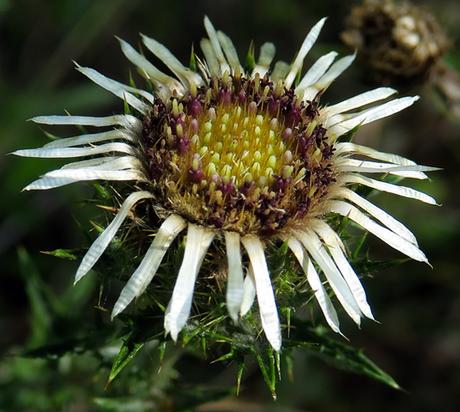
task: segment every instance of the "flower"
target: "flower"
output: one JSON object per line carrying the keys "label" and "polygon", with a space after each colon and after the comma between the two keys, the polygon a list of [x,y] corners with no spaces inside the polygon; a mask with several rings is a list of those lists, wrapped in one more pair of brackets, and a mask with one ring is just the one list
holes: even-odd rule
{"label": "flower", "polygon": [[392,0],[379,1],[375,0],[366,0],[362,3],[353,7],[346,23],[346,29],[341,35],[343,41],[351,48],[358,49],[363,62],[374,71],[373,75],[385,83],[396,82],[404,86],[409,82],[415,83],[425,80],[438,65],[442,57],[448,49],[449,43],[445,34],[434,16],[422,7],[405,2],[401,4]]}
{"label": "flower", "polygon": [[[310,30],[291,66],[279,61],[271,68],[276,48],[270,42],[262,45],[257,63],[249,70],[243,69],[230,38],[215,28],[207,17],[204,22],[208,37],[201,41],[204,60],[194,57],[195,70],[183,66],[164,45],[142,35],[143,45],[173,72],[166,75],[125,41],[119,39],[123,53],[153,87],[154,94],[112,80],[90,68],[77,66],[78,70],[100,86],[124,100],[137,114],[122,114],[106,117],[42,116],[31,119],[38,124],[92,126],[109,130],[55,140],[38,149],[17,150],[14,154],[28,157],[61,158],[88,157],[47,173],[24,190],[44,190],[81,181],[101,180],[133,182],[132,192],[124,201],[114,219],[89,248],[77,271],[76,283],[90,271],[114,237],[131,210],[139,201],[150,202],[162,221],[147,252],[123,289],[113,309],[112,317],[118,316],[150,284],[174,239],[186,232],[184,256],[164,319],[164,329],[175,341],[190,315],[195,280],[212,241],[224,244],[228,264],[226,302],[230,317],[236,322],[248,312],[257,296],[262,327],[271,346],[278,351],[281,346],[281,328],[274,293],[264,251],[265,245],[286,242],[304,272],[327,322],[335,332],[340,332],[337,314],[318,272],[318,267],[347,314],[359,325],[362,317],[373,319],[364,288],[347,258],[343,241],[325,219],[331,214],[344,215],[412,259],[427,262],[413,235],[405,226],[352,190],[356,184],[433,204],[434,198],[409,188],[373,179],[366,174],[386,174],[421,179],[427,178],[423,171],[434,170],[396,155],[384,153],[339,139],[357,127],[393,114],[413,104],[418,97],[403,97],[366,108],[395,94],[392,88],[378,88],[329,106],[320,103],[320,96],[354,60],[355,54],[335,60],[338,53],[331,52],[319,58],[304,75],[300,76],[305,57],[315,42],[325,21],[321,20]],[[373,160],[357,160],[355,155]]]}

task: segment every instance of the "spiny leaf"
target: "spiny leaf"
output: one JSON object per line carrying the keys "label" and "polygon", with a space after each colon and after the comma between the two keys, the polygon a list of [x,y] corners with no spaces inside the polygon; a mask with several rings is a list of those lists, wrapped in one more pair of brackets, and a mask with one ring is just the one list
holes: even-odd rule
{"label": "spiny leaf", "polygon": [[141,350],[145,343],[146,342],[135,342],[131,340],[131,337],[128,337],[128,339],[124,341],[117,356],[116,357],[112,365],[107,384],[108,386],[129,363],[136,357],[137,353]]}
{"label": "spiny leaf", "polygon": [[62,259],[71,260],[77,260],[78,256],[74,253],[76,249],[55,249],[57,250],[47,251],[41,251],[41,253],[48,255],[54,256]]}
{"label": "spiny leaf", "polygon": [[397,383],[389,374],[385,372],[366,356],[362,350],[354,347],[349,344],[334,339],[327,336],[324,327],[319,327],[313,328],[303,321],[295,320],[295,336],[291,332],[291,339],[285,340],[285,346],[302,348],[306,349],[311,353],[338,368],[367,376],[377,380],[395,389],[401,389]]}
{"label": "spiny leaf", "polygon": [[214,363],[220,362],[227,361],[233,358],[234,357],[234,353],[233,352],[229,352],[229,353],[223,355],[216,359],[211,362],[211,364]]}
{"label": "spiny leaf", "polygon": [[277,399],[276,388],[276,376],[275,357],[273,349],[271,347],[267,347],[265,354],[267,356],[262,356],[259,350],[254,348],[253,351],[265,382],[267,385],[272,395],[273,399]]}

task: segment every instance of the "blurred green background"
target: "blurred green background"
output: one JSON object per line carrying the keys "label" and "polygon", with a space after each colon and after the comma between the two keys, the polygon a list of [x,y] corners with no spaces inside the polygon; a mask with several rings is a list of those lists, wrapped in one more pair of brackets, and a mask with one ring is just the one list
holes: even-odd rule
{"label": "blurred green background", "polygon": [[[41,193],[20,193],[22,187],[60,162],[2,156],[14,149],[41,146],[46,140],[42,130],[25,120],[35,115],[59,114],[108,115],[122,110],[122,104],[109,94],[90,83],[74,70],[72,60],[95,68],[107,75],[122,81],[128,79],[130,66],[123,58],[114,35],[118,35],[135,45],[139,43],[138,32],[144,33],[164,43],[183,61],[188,61],[192,40],[196,45],[203,35],[202,18],[206,13],[218,28],[229,34],[243,57],[251,40],[258,46],[269,39],[277,45],[277,57],[290,62],[310,27],[324,15],[330,17],[309,61],[331,47],[346,53],[338,37],[352,2],[333,0],[312,1],[304,0],[194,0],[145,1],[139,0],[0,0],[0,154],[1,192],[0,251],[2,267],[0,274],[0,411],[85,411],[100,410],[129,411],[157,410],[141,394],[151,394],[164,385],[159,377],[151,375],[145,377],[145,388],[131,389],[128,380],[118,386],[104,389],[107,370],[94,370],[97,361],[82,348],[82,356],[43,360],[13,357],[25,347],[32,347],[50,335],[67,335],[85,319],[80,313],[91,313],[98,302],[96,278],[68,293],[77,263],[59,259],[39,252],[61,248],[71,249],[86,245],[88,240],[83,234],[90,226],[89,220],[100,214],[95,207],[81,202],[92,189],[82,185]],[[365,348],[367,354],[394,377],[405,390],[395,391],[369,379],[336,370],[312,358],[300,355],[296,358],[294,383],[283,382],[276,403],[272,402],[257,369],[247,372],[239,398],[201,407],[202,411],[371,411],[455,411],[459,409],[460,377],[460,288],[459,275],[460,217],[459,176],[460,144],[459,121],[451,116],[432,87],[426,85],[410,92],[422,95],[422,100],[409,110],[363,129],[357,137],[361,142],[409,157],[419,163],[442,167],[443,171],[432,174],[432,182],[415,182],[414,186],[435,196],[443,206],[439,208],[383,195],[376,201],[414,230],[434,269],[412,262],[380,273],[366,282],[369,298],[380,324],[366,322],[360,331],[346,323],[345,332],[355,346]],[[456,0],[418,2],[430,6],[453,42],[448,60],[459,69],[460,6]],[[325,100],[332,101],[370,88],[362,81],[362,73],[356,65],[334,84]],[[210,366],[208,371],[187,370],[187,364],[179,372],[202,383],[215,373],[214,381],[222,385],[231,385],[235,375]],[[372,256],[401,257],[372,239]],[[123,409],[102,400],[112,394],[124,400]],[[50,307],[61,315],[58,323],[49,316]],[[146,365],[156,360],[147,355],[142,360]]]}

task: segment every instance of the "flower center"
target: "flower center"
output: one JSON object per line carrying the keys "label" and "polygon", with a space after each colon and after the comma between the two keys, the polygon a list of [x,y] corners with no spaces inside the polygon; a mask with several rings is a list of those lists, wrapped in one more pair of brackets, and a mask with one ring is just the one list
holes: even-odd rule
{"label": "flower center", "polygon": [[[220,105],[207,111],[197,118],[192,119],[189,125],[189,135],[191,135],[191,167],[189,171],[191,178],[198,183],[205,179],[211,182],[217,183],[221,181],[228,185],[239,187],[246,183],[253,183],[260,188],[273,185],[276,176],[289,175],[293,169],[288,166],[292,159],[292,155],[286,146],[280,134],[284,131],[276,117],[272,118],[268,115],[257,114],[257,105],[253,101],[248,105]],[[176,160],[185,165],[190,161],[184,157]]]}
{"label": "flower center", "polygon": [[246,233],[255,233],[269,236],[293,221],[303,218],[327,191],[327,187],[333,179],[330,161],[333,147],[328,143],[326,130],[320,124],[318,111],[314,102],[299,102],[292,90],[285,90],[281,84],[276,86],[266,77],[262,79],[233,78],[224,75],[223,79],[212,80],[210,85],[194,91],[180,99],[174,98],[166,105],[157,99],[151,112],[144,121],[143,139],[152,183],[164,207],[200,224]]}

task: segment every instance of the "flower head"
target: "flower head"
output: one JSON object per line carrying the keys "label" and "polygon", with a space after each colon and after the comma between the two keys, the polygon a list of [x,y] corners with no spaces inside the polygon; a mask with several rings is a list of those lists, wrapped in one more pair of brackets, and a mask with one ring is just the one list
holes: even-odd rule
{"label": "flower head", "polygon": [[89,272],[112,240],[131,210],[139,202],[150,202],[162,222],[141,262],[123,289],[111,316],[116,316],[147,288],[176,237],[186,236],[184,255],[164,321],[164,328],[175,341],[190,315],[195,281],[212,241],[220,243],[227,262],[226,302],[230,317],[236,322],[248,312],[257,296],[262,329],[275,351],[281,348],[281,331],[276,302],[264,250],[268,243],[278,245],[285,241],[304,272],[327,322],[334,331],[340,332],[338,317],[321,278],[326,280],[348,315],[358,324],[362,317],[373,318],[363,286],[347,258],[344,243],[325,219],[332,214],[344,215],[404,254],[418,261],[427,262],[413,235],[405,226],[351,189],[359,185],[434,204],[434,199],[415,190],[370,178],[367,174],[387,174],[425,180],[424,171],[433,170],[396,155],[384,153],[339,139],[356,128],[395,113],[411,105],[418,97],[405,97],[376,104],[396,94],[392,88],[377,88],[333,105],[321,103],[321,95],[355,58],[353,54],[336,60],[337,53],[331,52],[319,58],[305,74],[301,75],[304,59],[316,40],[325,21],[321,19],[307,35],[292,64],[278,62],[272,66],[276,48],[270,42],[262,45],[257,63],[249,69],[243,68],[231,40],[224,33],[216,31],[209,20],[205,18],[207,37],[200,42],[204,58],[194,57],[194,69],[183,66],[165,46],[146,36],[142,37],[143,45],[171,70],[171,74],[163,73],[129,44],[120,39],[122,51],[153,88],[153,94],[109,79],[93,69],[77,66],[79,71],[126,102],[136,114],[123,114],[106,117],[46,116],[33,118],[36,123],[52,125],[81,125],[109,129],[100,132],[55,140],[38,149],[17,150],[14,154],[27,157],[86,158],[50,172],[27,186],[26,190],[43,190],[83,181],[100,180],[133,182],[132,189],[113,220],[92,245],[84,257],[76,274],[76,282]]}

